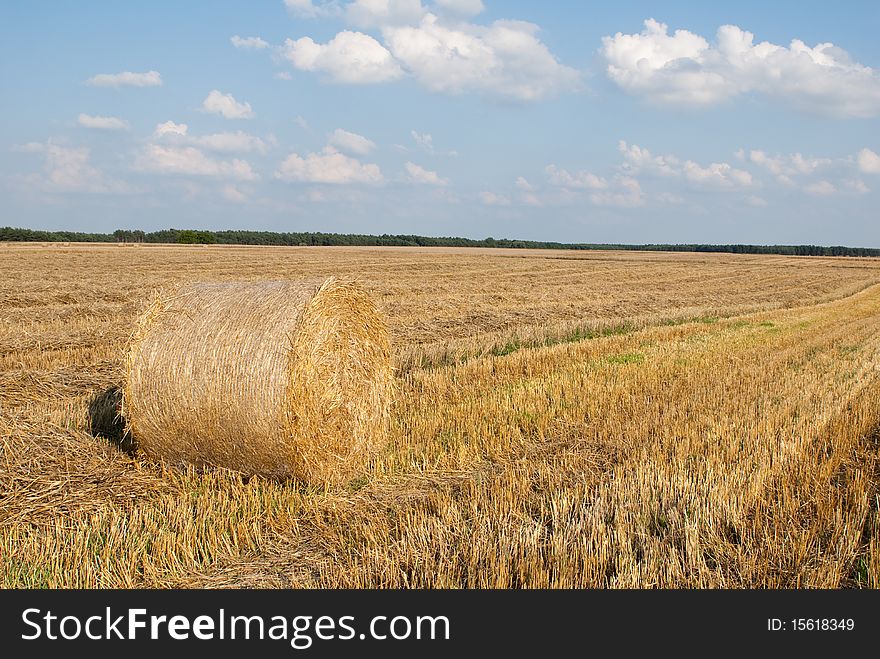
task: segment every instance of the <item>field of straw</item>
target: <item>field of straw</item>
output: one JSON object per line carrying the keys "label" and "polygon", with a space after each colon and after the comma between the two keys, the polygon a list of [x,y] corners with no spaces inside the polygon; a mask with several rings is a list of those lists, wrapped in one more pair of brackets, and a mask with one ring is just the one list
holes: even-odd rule
{"label": "field of straw", "polygon": [[[880,587],[880,259],[504,250],[0,245],[0,587]],[[367,472],[337,486],[283,482],[213,468],[185,469],[151,461],[116,441],[106,405],[122,385],[126,344],[138,315],[157,288],[192,282],[320,279],[331,275],[356,279],[372,296],[388,323],[393,344],[396,389],[387,441]]]}

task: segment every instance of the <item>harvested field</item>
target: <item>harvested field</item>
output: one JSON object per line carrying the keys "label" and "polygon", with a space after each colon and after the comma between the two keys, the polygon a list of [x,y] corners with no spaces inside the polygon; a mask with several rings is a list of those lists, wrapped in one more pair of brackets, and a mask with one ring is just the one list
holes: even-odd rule
{"label": "harvested field", "polygon": [[[700,254],[433,249],[53,246],[0,245],[0,583],[4,586],[97,587],[201,586],[344,587],[880,587],[880,260]],[[187,282],[321,279],[330,275],[357,279],[376,301],[392,333],[397,390],[385,449],[374,458],[370,474],[331,488],[249,477],[218,469],[177,469],[126,452],[112,421],[100,415],[123,379],[126,340],[150,290]]]}

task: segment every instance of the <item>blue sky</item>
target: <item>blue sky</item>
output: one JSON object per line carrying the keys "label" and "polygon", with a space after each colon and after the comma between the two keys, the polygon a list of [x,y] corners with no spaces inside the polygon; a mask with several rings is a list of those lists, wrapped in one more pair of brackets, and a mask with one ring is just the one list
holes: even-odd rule
{"label": "blue sky", "polygon": [[186,227],[512,237],[580,242],[716,242],[880,245],[880,40],[880,8],[874,2],[603,3],[470,0],[273,0],[247,2],[5,2],[0,14],[4,102],[0,108],[0,193],[3,199],[2,225],[92,231]]}

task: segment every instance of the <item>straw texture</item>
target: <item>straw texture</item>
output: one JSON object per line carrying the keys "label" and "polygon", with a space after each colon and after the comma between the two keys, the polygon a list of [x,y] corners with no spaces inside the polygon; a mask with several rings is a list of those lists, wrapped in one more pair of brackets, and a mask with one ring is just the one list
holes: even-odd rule
{"label": "straw texture", "polygon": [[251,474],[316,482],[335,482],[359,472],[384,436],[392,387],[392,372],[387,328],[365,291],[353,283],[329,279],[321,285],[300,282],[208,283],[190,285],[159,299],[141,316],[129,347],[123,409],[134,440],[146,454],[171,462],[218,465]]}

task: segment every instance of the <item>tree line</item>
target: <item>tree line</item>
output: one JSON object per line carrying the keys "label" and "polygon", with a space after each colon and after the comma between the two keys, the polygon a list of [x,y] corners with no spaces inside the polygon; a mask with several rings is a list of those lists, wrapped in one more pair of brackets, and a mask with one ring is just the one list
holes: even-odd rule
{"label": "tree line", "polygon": [[542,241],[486,238],[481,240],[456,237],[431,237],[401,234],[345,234],[314,232],[279,232],[232,230],[214,231],[171,228],[152,232],[137,230],[118,229],[112,233],[89,233],[65,231],[45,231],[3,226],[0,230],[0,241],[68,242],[217,244],[283,246],[409,246],[432,247],[485,247],[525,249],[609,250],[703,252],[749,254],[773,254],[807,256],[841,256],[880,257],[880,248],[808,245],[691,244],[656,244],[566,243]]}

